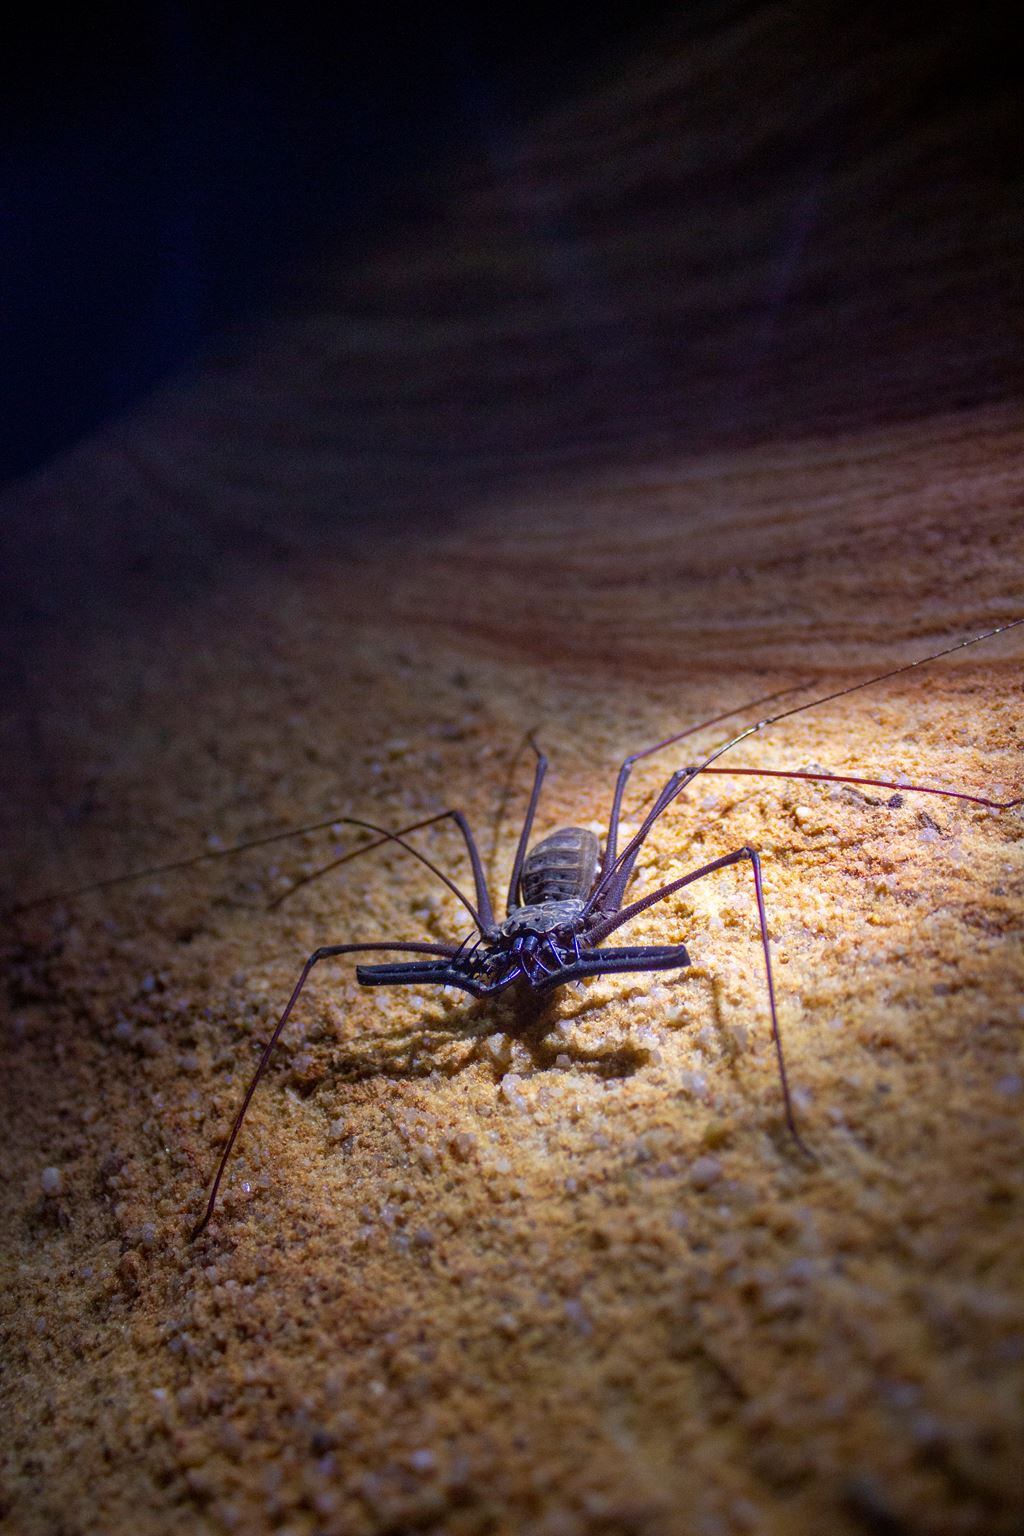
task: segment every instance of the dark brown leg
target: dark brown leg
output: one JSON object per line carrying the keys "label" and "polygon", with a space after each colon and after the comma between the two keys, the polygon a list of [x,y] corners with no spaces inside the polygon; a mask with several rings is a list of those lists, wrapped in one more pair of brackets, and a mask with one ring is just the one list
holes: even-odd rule
{"label": "dark brown leg", "polygon": [[453,946],[406,942],[377,942],[371,943],[328,946],[319,948],[311,954],[305,963],[291,995],[265,1047],[239,1107],[217,1169],[205,1212],[190,1234],[192,1241],[205,1229],[212,1217],[224,1172],[254,1092],[268,1064],[277,1042],[291,1015],[313,967],[322,960],[352,953],[372,951],[400,951],[431,954],[449,960],[456,952]]}
{"label": "dark brown leg", "polygon": [[537,758],[534,780],[530,798],[519,839],[506,899],[506,915],[518,902],[518,889],[522,868],[526,855],[542,784],[547,769],[548,761],[531,736],[529,740]]}
{"label": "dark brown leg", "polygon": [[745,847],[711,862],[641,898],[596,926],[588,936],[592,943],[597,944],[631,918],[684,887],[706,876],[747,859],[752,865],[767,983],[773,1039],[782,1090],[787,1127],[800,1149],[813,1157],[797,1130],[788,1080],[778,1019],[759,856],[752,847]]}
{"label": "dark brown leg", "polygon": [[1024,796],[1002,801],[963,792],[911,783],[860,776],[801,770],[777,770],[741,767],[702,767],[683,770],[694,775],[700,773],[754,777],[764,777],[851,784],[890,789],[900,792],[921,793],[956,799],[994,809],[1008,809],[1024,804]]}
{"label": "dark brown leg", "polygon": [[[714,771],[711,765],[739,744],[780,721],[915,669],[1024,624],[1024,618],[1019,618],[931,654],[786,710],[752,724],[714,750],[699,764],[672,774],[637,832],[614,861],[605,859],[604,871],[589,899],[587,911],[614,911],[621,900],[639,850],[657,819],[685,787],[701,773]],[[923,786],[901,786],[882,781],[843,779],[836,775],[840,782],[878,783],[880,787],[910,788],[920,792],[943,794],[997,808],[1007,808],[1024,802],[1020,799],[1001,802],[951,791],[928,790]],[[748,769],[750,775],[765,771]]]}
{"label": "dark brown leg", "polygon": [[697,724],[689,726],[680,732],[629,756],[623,762],[618,773],[609,820],[607,839],[601,866],[602,877],[616,861],[617,841],[623,796],[634,764],[688,737],[734,716],[765,704],[796,690],[791,686],[750,701]]}
{"label": "dark brown leg", "polygon": [[[464,838],[473,871],[473,882],[476,887],[476,904],[481,932],[492,932],[494,927],[494,911],[484,875],[484,867],[470,826],[462,811],[440,811],[436,816],[426,816],[419,822],[411,822],[394,833],[386,833],[360,848],[350,848],[347,852],[296,881],[270,903],[269,911],[273,911],[307,885],[347,863],[389,843],[401,843],[402,848],[409,847],[401,840],[425,826],[433,826],[448,819],[454,822]],[[360,822],[353,817],[339,816],[330,826],[371,826],[371,822]],[[425,863],[424,856],[414,848],[407,849]],[[449,886],[448,877],[442,874],[441,879]],[[461,895],[462,905],[468,906],[467,900]],[[437,868],[433,874],[441,874]]]}

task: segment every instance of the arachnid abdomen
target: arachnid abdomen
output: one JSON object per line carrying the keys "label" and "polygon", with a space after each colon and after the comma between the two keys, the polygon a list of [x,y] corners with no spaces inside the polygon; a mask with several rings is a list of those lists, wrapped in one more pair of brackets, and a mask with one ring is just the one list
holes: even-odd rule
{"label": "arachnid abdomen", "polygon": [[599,843],[594,833],[584,828],[568,827],[555,832],[534,846],[524,861],[520,882],[520,898],[523,906],[538,906],[553,902],[587,898],[593,886],[599,861]]}

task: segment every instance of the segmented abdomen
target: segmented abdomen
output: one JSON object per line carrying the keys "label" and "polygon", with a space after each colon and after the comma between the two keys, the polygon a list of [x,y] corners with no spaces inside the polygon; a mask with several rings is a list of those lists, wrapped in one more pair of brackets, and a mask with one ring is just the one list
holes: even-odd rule
{"label": "segmented abdomen", "polygon": [[568,827],[555,832],[534,846],[529,852],[524,862],[520,882],[521,901],[524,906],[541,905],[548,902],[587,897],[593,885],[599,861],[599,842],[594,833],[584,828]]}

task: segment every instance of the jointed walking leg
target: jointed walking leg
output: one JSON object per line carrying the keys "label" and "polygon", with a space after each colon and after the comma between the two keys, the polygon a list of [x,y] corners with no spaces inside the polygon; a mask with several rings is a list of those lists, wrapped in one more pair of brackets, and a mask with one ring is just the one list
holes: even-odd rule
{"label": "jointed walking leg", "polygon": [[277,1042],[291,1015],[313,967],[322,960],[352,953],[374,951],[400,951],[431,954],[449,960],[456,952],[452,946],[407,942],[373,942],[369,943],[324,946],[314,951],[306,961],[289,999],[265,1047],[239,1107],[219,1163],[204,1215],[192,1230],[191,1237],[196,1238],[208,1224],[212,1217],[224,1172],[254,1092],[269,1062]]}
{"label": "jointed walking leg", "polygon": [[801,1150],[813,1156],[797,1130],[788,1080],[778,1019],[759,855],[752,847],[745,847],[715,860],[693,872],[669,883],[612,915],[594,929],[589,936],[592,943],[598,943],[619,927],[649,907],[702,878],[744,860],[748,860],[752,866],[767,984],[773,1038],[783,1096],[787,1127]]}

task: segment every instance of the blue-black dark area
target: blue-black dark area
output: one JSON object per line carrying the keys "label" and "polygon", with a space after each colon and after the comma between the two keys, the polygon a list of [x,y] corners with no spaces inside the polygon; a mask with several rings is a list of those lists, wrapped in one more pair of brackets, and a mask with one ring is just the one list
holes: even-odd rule
{"label": "blue-black dark area", "polygon": [[589,17],[542,5],[509,8],[431,5],[420,9],[228,5],[209,7],[165,0],[152,5],[82,7],[78,15],[34,9],[5,24],[0,59],[0,368],[7,387],[0,419],[0,482],[31,468],[141,397],[216,334],[262,309],[281,271],[312,246],[367,235],[418,188],[438,157],[500,147],[527,118],[570,87],[626,36],[642,35],[668,5],[597,6]]}

